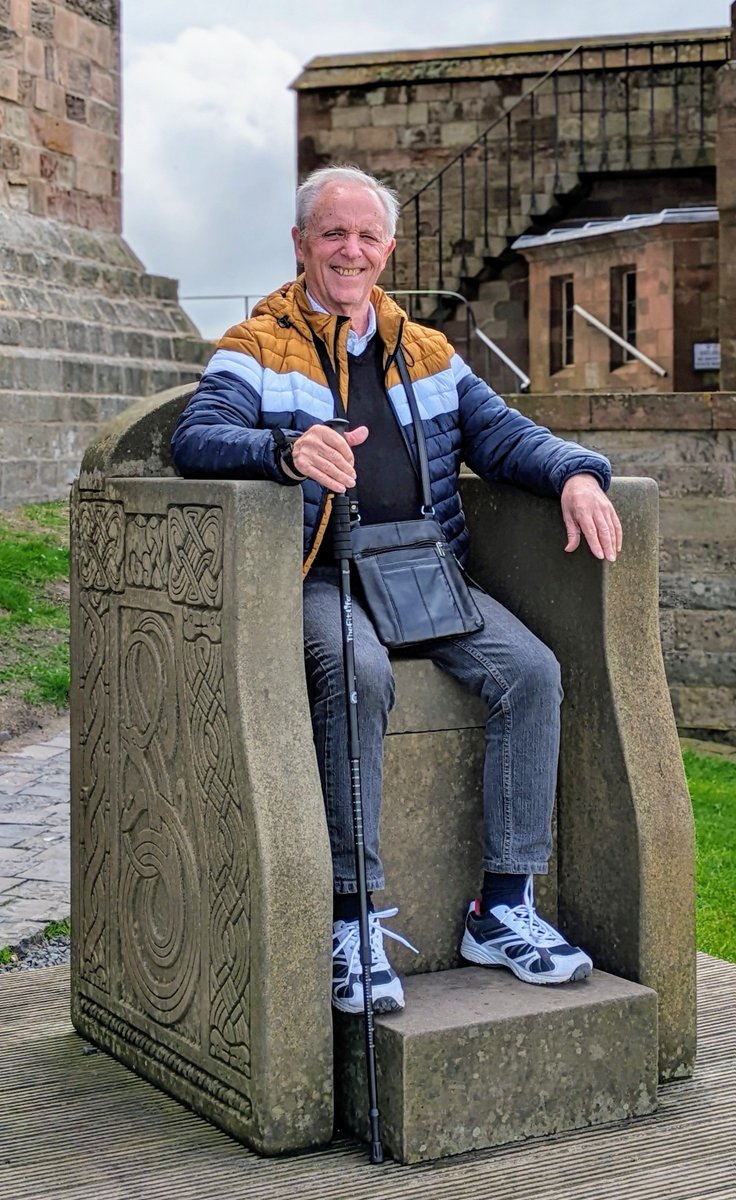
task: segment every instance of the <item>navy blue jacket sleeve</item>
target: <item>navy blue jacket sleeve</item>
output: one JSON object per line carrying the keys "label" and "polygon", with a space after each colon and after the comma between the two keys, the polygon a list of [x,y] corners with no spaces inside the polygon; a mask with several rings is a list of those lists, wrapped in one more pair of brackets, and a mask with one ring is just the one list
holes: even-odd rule
{"label": "navy blue jacket sleeve", "polygon": [[472,471],[488,481],[505,481],[542,495],[559,495],[566,480],[574,474],[587,473],[595,476],[604,490],[610,486],[611,468],[608,459],[596,452],[559,438],[506,404],[485,382],[473,374],[465,365],[455,363],[465,461]]}
{"label": "navy blue jacket sleeve", "polygon": [[278,466],[275,443],[270,428],[258,428],[260,419],[260,399],[247,382],[224,371],[205,373],[179,420],[173,434],[171,446],[174,463],[181,474],[188,477],[223,477],[247,479],[267,479],[289,485],[296,483],[284,474]]}

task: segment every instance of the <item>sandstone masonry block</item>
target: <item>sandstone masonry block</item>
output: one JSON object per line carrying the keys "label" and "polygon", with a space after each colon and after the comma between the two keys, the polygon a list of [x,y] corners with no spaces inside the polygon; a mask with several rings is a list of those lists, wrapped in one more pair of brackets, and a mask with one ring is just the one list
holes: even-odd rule
{"label": "sandstone masonry block", "polygon": [[70,156],[75,154],[75,131],[73,126],[67,121],[51,116],[45,118],[44,126],[43,143],[51,151]]}
{"label": "sandstone masonry block", "polygon": [[44,46],[42,41],[35,37],[27,37],[23,43],[23,65],[25,69],[35,76],[42,76],[45,71],[45,61]]}
{"label": "sandstone masonry block", "polygon": [[397,145],[396,127],[388,126],[382,127],[362,127],[355,130],[355,145],[358,150],[389,150]]}
{"label": "sandstone masonry block", "polygon": [[30,32],[31,26],[31,14],[30,7],[27,0],[10,0],[8,23],[11,29],[19,33],[26,33]]}
{"label": "sandstone masonry block", "polygon": [[12,101],[18,101],[18,72],[16,68],[10,65],[0,64],[0,97]]}
{"label": "sandstone masonry block", "polygon": [[90,83],[89,94],[94,98],[111,105],[118,103],[118,83],[115,75],[92,64],[90,75]]}
{"label": "sandstone masonry block", "polygon": [[85,122],[87,117],[86,104],[86,100],[82,97],[74,95],[70,93],[66,93],[65,98],[65,107],[67,119],[71,121]]}
{"label": "sandstone masonry block", "polygon": [[441,142],[443,146],[462,148],[474,141],[479,132],[476,122],[470,121],[445,122],[441,127]]}
{"label": "sandstone masonry block", "polygon": [[70,49],[76,49],[78,45],[80,20],[78,16],[65,8],[57,5],[55,9],[54,20],[54,39],[60,45]]}

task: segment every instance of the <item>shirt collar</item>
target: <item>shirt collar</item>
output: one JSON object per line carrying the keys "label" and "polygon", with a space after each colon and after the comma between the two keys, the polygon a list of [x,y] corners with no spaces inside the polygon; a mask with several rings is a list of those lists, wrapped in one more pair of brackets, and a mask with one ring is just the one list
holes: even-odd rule
{"label": "shirt collar", "polygon": [[[366,331],[362,336],[358,336],[352,327],[348,330],[347,349],[348,353],[354,356],[360,355],[366,348],[369,342],[376,332],[377,325],[375,307],[369,302],[368,323]],[[306,294],[313,310],[329,315],[327,310],[317,301],[307,289]]]}

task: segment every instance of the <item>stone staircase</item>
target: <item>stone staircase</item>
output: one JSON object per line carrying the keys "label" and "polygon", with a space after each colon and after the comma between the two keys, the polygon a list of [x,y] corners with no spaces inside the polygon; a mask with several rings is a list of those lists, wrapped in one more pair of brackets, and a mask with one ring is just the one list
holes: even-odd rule
{"label": "stone staircase", "polygon": [[0,208],[0,507],[62,496],[75,475],[84,450],[102,424],[140,398],[189,382],[197,378],[211,350],[177,302],[177,281],[149,274],[120,236],[91,231]]}
{"label": "stone staircase", "polygon": [[[532,50],[526,68],[518,67],[518,92],[503,94],[503,110],[463,149],[407,196],[395,178],[403,203],[390,288],[405,291],[458,293],[472,303],[476,322],[526,371],[528,360],[526,267],[510,247],[520,234],[543,231],[566,220],[712,201],[717,115],[715,76],[729,54],[727,42],[720,30],[668,35],[655,39],[614,40],[563,47],[532,64]],[[444,328],[479,373],[491,362],[493,384],[502,392],[519,390],[515,377],[474,342],[472,348],[462,350],[462,309],[450,295],[401,296],[414,317]],[[475,98],[468,95],[454,115],[468,124]]]}

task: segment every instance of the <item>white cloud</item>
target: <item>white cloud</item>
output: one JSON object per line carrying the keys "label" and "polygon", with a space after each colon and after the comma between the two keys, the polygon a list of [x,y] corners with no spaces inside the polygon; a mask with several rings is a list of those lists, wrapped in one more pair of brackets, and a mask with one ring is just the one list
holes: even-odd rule
{"label": "white cloud", "polygon": [[[257,40],[221,25],[208,29],[188,28],[172,42],[136,46],[129,57],[125,73],[125,221],[126,236],[149,269],[180,278],[182,294],[221,293],[272,288],[294,272],[289,242],[295,177],[293,127],[294,99],[287,86],[299,71],[299,62],[270,39]],[[224,310],[198,304],[194,318],[212,334],[241,314],[237,304]]]}

